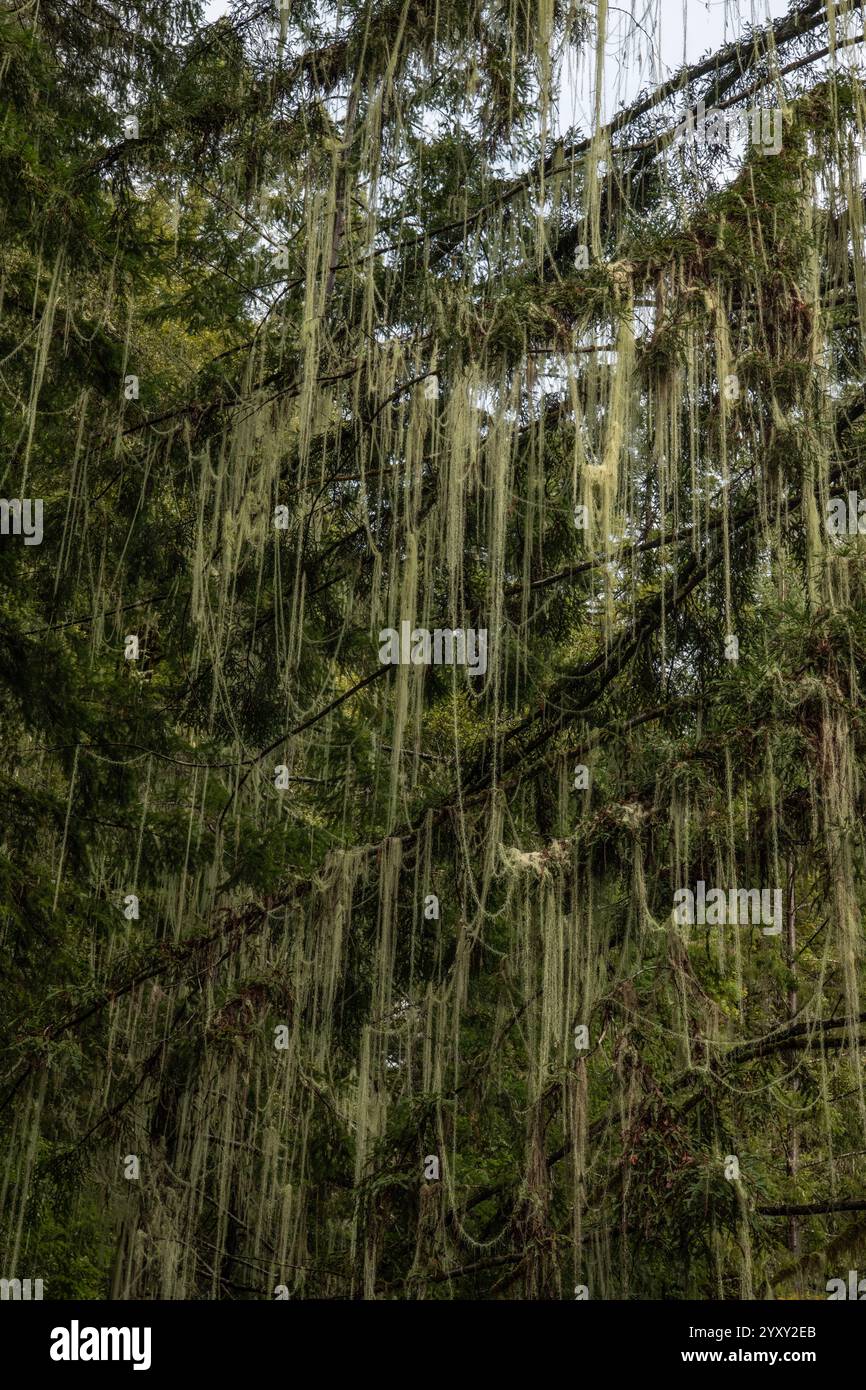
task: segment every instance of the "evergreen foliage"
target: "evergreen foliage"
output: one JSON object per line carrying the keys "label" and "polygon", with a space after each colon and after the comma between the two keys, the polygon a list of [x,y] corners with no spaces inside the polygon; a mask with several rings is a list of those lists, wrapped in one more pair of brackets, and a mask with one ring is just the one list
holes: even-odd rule
{"label": "evergreen foliage", "polygon": [[[197,0],[41,0],[0,9],[0,493],[45,501],[42,544],[0,536],[0,1274],[38,1274],[51,1298],[252,1298],[491,1299],[646,1298],[824,1297],[825,1279],[866,1258],[864,916],[866,544],[827,529],[829,502],[865,486],[862,5],[808,0],[645,93],[607,124],[561,132],[556,119],[567,63],[577,55],[603,72],[607,0],[366,0],[236,3],[210,24]],[[488,632],[487,669],[380,662],[381,631],[402,625]],[[779,891],[783,928],[678,922],[674,894],[699,884]],[[700,102],[729,112],[780,111],[781,149],[676,140],[677,126]]]}

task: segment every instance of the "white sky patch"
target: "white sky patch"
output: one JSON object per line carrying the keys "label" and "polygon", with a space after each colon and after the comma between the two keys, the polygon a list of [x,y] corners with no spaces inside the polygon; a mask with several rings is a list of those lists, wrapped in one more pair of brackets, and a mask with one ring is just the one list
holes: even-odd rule
{"label": "white sky patch", "polygon": [[[629,9],[611,3],[609,10],[602,99],[602,121],[610,121],[620,107],[631,103],[643,89],[660,85],[684,65],[694,63],[708,52],[738,38],[746,25],[761,26],[788,13],[789,0],[678,0],[632,0]],[[595,50],[592,41],[584,46],[576,60],[567,58],[562,75],[562,87],[558,110],[558,133],[576,124],[589,133],[593,127]]]}

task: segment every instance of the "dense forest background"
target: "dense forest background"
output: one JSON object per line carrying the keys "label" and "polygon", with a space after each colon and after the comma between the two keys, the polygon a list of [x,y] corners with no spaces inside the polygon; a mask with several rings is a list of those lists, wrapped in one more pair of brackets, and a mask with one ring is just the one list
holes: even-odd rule
{"label": "dense forest background", "polygon": [[[826,1297],[826,1281],[866,1267],[864,704],[866,549],[855,523],[866,449],[863,4],[807,2],[727,43],[603,121],[601,91],[612,17],[606,0],[243,1],[212,23],[188,0],[18,0],[0,6],[0,493],[44,502],[42,543],[0,536],[0,1275],[43,1278],[51,1298],[683,1299]],[[487,668],[380,661],[381,631],[403,624],[487,632]],[[700,885],[771,892],[775,923],[681,920],[676,895]],[[781,148],[741,137],[682,138],[681,122],[702,103],[732,116],[761,108],[780,117]],[[596,121],[564,131],[557,115],[568,61],[595,67]],[[827,509],[852,492],[856,534],[836,534]],[[637,9],[623,36],[623,62],[646,38]]]}

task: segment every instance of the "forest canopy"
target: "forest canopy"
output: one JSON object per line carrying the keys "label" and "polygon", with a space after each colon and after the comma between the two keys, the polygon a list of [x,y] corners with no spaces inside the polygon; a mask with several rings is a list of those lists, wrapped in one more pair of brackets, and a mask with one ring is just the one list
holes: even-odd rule
{"label": "forest canopy", "polygon": [[[0,1011],[0,1275],[39,1274],[53,1299],[702,1299],[824,1297],[827,1280],[866,1260],[865,949],[866,460],[863,4],[803,2],[644,87],[610,116],[603,98],[609,62],[633,63],[659,8],[622,13],[603,0],[237,0],[216,20],[195,0],[6,0],[0,7]],[[590,75],[595,108],[585,128],[562,119],[577,66]]]}

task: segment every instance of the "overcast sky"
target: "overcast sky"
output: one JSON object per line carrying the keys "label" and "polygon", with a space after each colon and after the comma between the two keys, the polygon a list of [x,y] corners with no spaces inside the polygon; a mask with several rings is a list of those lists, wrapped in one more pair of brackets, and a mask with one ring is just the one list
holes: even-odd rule
{"label": "overcast sky", "polygon": [[[760,25],[787,12],[789,0],[627,0],[622,4],[609,3],[609,34],[606,50],[603,119],[610,119],[619,105],[631,101],[644,85],[661,83],[686,62],[691,62],[741,33],[746,25]],[[578,124],[588,132],[592,125],[595,48],[589,44],[578,63],[565,72],[559,112],[559,129]],[[228,0],[206,0],[206,16],[211,21],[228,12]]]}
{"label": "overcast sky", "polygon": [[[620,105],[629,103],[644,86],[661,84],[685,63],[691,63],[737,37],[747,25],[763,25],[787,12],[789,0],[676,0],[632,0],[624,5],[610,4],[602,114],[605,121],[613,116]],[[589,134],[592,124],[595,53],[591,45],[583,53],[576,69],[566,74],[560,106],[560,125],[563,129],[577,123]]]}

